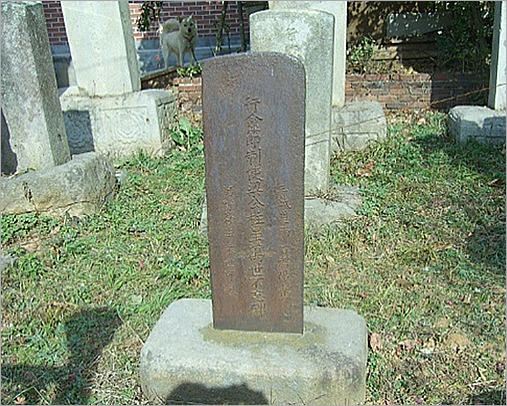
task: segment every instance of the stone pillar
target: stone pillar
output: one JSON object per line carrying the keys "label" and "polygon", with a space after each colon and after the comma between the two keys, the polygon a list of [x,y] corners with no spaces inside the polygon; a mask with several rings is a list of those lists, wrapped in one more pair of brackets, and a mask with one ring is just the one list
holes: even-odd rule
{"label": "stone pillar", "polygon": [[78,87],[89,96],[105,96],[118,95],[141,90],[140,74],[131,22],[128,1],[66,1],[61,3]]}
{"label": "stone pillar", "polygon": [[217,58],[207,62],[203,70],[203,124],[206,165],[206,189],[209,223],[210,268],[213,300],[213,325],[216,329],[303,333],[303,302],[304,160],[305,76],[303,64],[295,58],[281,54],[252,53]]}
{"label": "stone pillar", "polygon": [[11,136],[9,142],[15,156],[13,162],[17,162],[17,171],[21,172],[29,168],[39,170],[63,164],[70,160],[70,156],[65,127],[59,101],[55,76],[43,9],[41,2],[1,2],[2,18],[1,27],[1,47],[2,51],[1,82],[2,110],[5,120],[7,131],[2,131],[2,144],[6,145],[3,138]]}
{"label": "stone pillar", "polygon": [[506,29],[507,3],[504,1],[497,1],[495,4],[494,29],[493,38],[492,61],[490,71],[490,85],[488,105],[495,110],[504,110],[506,107],[506,60],[507,56],[506,51]]}
{"label": "stone pillar", "polygon": [[306,83],[305,146],[305,196],[311,195],[318,191],[326,191],[329,186],[330,156],[330,137],[333,67],[333,49],[334,17],[326,12],[310,10],[293,10],[273,11],[269,10],[253,14],[250,19],[250,28],[251,48],[252,52],[278,52],[291,55],[299,59],[303,64],[305,69]]}
{"label": "stone pillar", "polygon": [[323,11],[330,13],[335,17],[334,36],[333,65],[333,87],[332,106],[343,107],[345,103],[346,60],[346,45],[347,23],[347,1],[270,1],[269,6],[272,10],[295,9],[311,9]]}

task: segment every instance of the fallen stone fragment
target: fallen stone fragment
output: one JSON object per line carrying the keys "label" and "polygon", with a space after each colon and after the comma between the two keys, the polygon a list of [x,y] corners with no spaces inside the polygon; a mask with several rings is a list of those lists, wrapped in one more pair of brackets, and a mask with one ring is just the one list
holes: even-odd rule
{"label": "fallen stone fragment", "polygon": [[113,166],[107,159],[93,152],[73,156],[72,160],[62,165],[43,170],[27,173],[11,178],[2,178],[1,191],[1,210],[3,214],[18,214],[34,212],[43,213],[51,215],[62,215],[66,213],[72,216],[79,216],[97,212],[107,200],[114,195],[116,179]]}

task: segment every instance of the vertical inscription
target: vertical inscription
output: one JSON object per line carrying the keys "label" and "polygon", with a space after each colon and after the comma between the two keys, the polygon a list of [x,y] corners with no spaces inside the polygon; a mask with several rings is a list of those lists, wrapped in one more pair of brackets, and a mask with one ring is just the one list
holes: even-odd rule
{"label": "vertical inscription", "polygon": [[305,84],[303,65],[294,58],[280,54],[254,54],[214,58],[206,64],[203,70],[203,121],[206,168],[206,184],[209,246],[214,328],[256,331],[301,333],[303,328],[303,222],[304,200],[303,180],[304,168],[304,116]]}
{"label": "vertical inscription", "polygon": [[292,318],[291,291],[290,290],[290,265],[291,267],[290,256],[291,249],[290,242],[290,213],[291,207],[288,201],[287,194],[288,190],[284,185],[280,184],[276,186],[276,200],[280,223],[279,227],[280,235],[280,255],[277,266],[280,287],[281,305],[282,314],[285,322],[289,322]]}
{"label": "vertical inscription", "polygon": [[224,209],[225,235],[225,248],[224,271],[225,275],[224,288],[225,293],[230,296],[236,296],[238,291],[234,289],[233,281],[234,282],[233,276],[235,268],[235,258],[236,256],[234,250],[235,246],[234,223],[236,220],[235,215],[233,186],[228,186],[226,190],[226,197],[222,202]]}
{"label": "vertical inscription", "polygon": [[264,219],[263,184],[264,180],[262,171],[261,124],[263,118],[259,115],[258,108],[261,101],[258,97],[247,97],[244,104],[246,113],[246,154],[248,186],[247,190],[249,213],[248,217],[249,231],[248,243],[249,247],[249,278],[251,286],[251,293],[250,312],[257,317],[266,317],[266,300],[264,286],[265,282],[264,261],[265,257],[263,231],[265,222]]}
{"label": "vertical inscription", "polygon": [[286,38],[285,53],[297,56],[301,55],[300,47],[298,46],[299,42],[296,37],[297,31],[295,27],[286,27],[285,30],[281,30],[281,38]]}

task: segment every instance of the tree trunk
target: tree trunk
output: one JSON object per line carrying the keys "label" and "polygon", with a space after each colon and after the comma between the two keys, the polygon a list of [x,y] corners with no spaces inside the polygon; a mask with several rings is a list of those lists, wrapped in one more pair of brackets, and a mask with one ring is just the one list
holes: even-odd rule
{"label": "tree trunk", "polygon": [[242,52],[246,52],[247,48],[247,42],[245,36],[244,22],[243,15],[243,1],[238,1],[238,6],[239,20],[240,28],[241,46],[241,50]]}
{"label": "tree trunk", "polygon": [[222,47],[223,42],[222,37],[223,30],[225,25],[226,15],[228,5],[228,1],[224,1],[222,5],[220,24],[218,28],[216,36],[217,40],[215,50],[215,56],[218,55]]}

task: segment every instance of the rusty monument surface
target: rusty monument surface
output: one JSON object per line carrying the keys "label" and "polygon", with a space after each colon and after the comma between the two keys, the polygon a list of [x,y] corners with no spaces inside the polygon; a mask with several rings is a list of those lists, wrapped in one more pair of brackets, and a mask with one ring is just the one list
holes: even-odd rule
{"label": "rusty monument surface", "polygon": [[206,184],[213,315],[213,326],[217,329],[303,333],[304,186],[305,76],[303,65],[291,56],[273,53],[256,53],[220,57],[206,62],[203,71],[203,123],[205,148]]}

